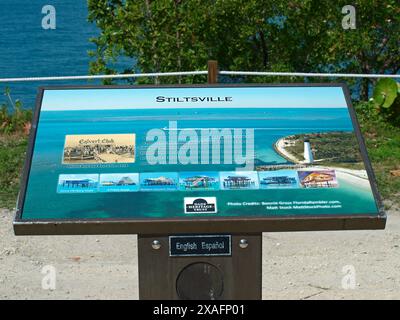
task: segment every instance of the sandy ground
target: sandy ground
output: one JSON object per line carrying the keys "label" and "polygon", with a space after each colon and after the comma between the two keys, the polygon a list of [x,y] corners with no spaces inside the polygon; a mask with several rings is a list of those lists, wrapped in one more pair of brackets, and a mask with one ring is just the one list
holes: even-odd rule
{"label": "sandy ground", "polygon": [[274,148],[275,146],[275,151],[283,157],[294,163],[301,163],[301,162],[297,157],[290,153],[286,150],[286,143],[289,143],[289,140],[285,139],[286,138],[281,138],[275,143]]}
{"label": "sandy ground", "polygon": [[[295,233],[265,233],[263,239],[263,299],[400,299],[400,210],[390,210],[386,231],[309,232]],[[138,299],[137,236],[89,236],[15,237],[12,230],[13,212],[0,209],[0,299]],[[42,290],[42,268],[48,264],[56,268],[56,290]],[[354,267],[355,275],[354,288],[344,289],[341,284],[344,276],[343,267],[351,271]]]}

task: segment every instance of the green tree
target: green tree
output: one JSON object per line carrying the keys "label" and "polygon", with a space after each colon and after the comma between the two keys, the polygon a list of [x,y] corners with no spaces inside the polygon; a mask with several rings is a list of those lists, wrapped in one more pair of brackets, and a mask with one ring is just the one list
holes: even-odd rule
{"label": "green tree", "polygon": [[29,134],[30,128],[31,128],[32,110],[28,109],[24,109],[21,101],[17,99],[16,101],[12,98],[10,89],[8,87],[5,89],[4,96],[6,97],[5,102],[0,104],[0,134],[6,134],[21,133]]}
{"label": "green tree", "polygon": [[[398,73],[400,69],[400,8],[398,0],[377,1],[373,0],[360,0],[352,2],[356,9],[356,30],[343,30],[341,25],[343,16],[342,9],[349,2],[345,0],[336,1],[334,6],[328,1],[309,1],[296,1],[296,10],[292,10],[293,13],[288,15],[287,28],[282,36],[290,43],[296,45],[298,54],[292,54],[289,58],[295,68],[300,69],[302,64],[306,70],[358,73]],[[369,78],[363,78],[357,87],[362,100],[368,100],[371,82]],[[303,39],[304,45],[298,40]],[[297,35],[295,30],[301,30]],[[305,13],[307,18],[303,19]]]}
{"label": "green tree", "polygon": [[[91,72],[96,73],[104,73],[108,74],[116,72],[111,65],[121,56],[134,57],[137,61],[137,68],[143,72],[187,71],[200,69],[205,70],[208,59],[218,59],[221,69],[240,70],[266,70],[272,67],[271,57],[273,52],[269,38],[273,33],[278,31],[277,25],[266,23],[266,17],[274,16],[275,1],[268,1],[268,6],[253,0],[249,1],[193,0],[186,1],[178,0],[160,0],[154,1],[146,0],[136,1],[128,0],[124,1],[114,0],[89,0],[89,20],[96,23],[101,30],[101,35],[93,40],[97,46],[97,50],[91,54],[97,59],[91,63]],[[177,81],[204,82],[201,77],[193,78],[186,77]],[[166,82],[175,82],[176,78],[162,78]],[[132,72],[131,68],[124,72]]]}
{"label": "green tree", "polygon": [[[221,69],[232,70],[316,72],[395,73],[400,69],[399,39],[400,29],[400,8],[397,0],[353,0],[356,11],[356,30],[343,30],[342,25],[343,14],[342,9],[348,1],[308,0],[170,0],[89,0],[89,20],[95,22],[101,30],[100,36],[93,40],[97,46],[97,50],[91,54],[95,59],[91,64],[91,72],[108,74],[116,72],[113,64],[122,56],[135,58],[137,62],[136,68],[143,72],[189,71],[206,68],[207,60],[212,59],[218,60]],[[369,79],[364,79],[360,84],[353,80],[354,89],[365,101],[368,97],[368,90],[371,83]],[[305,81],[298,78],[283,78],[247,77],[246,81]],[[204,78],[198,77],[179,78],[177,82],[204,82]],[[176,78],[163,78],[159,80],[167,83],[176,82]],[[321,79],[305,79],[309,81],[321,81]],[[131,68],[124,72],[135,71]]]}

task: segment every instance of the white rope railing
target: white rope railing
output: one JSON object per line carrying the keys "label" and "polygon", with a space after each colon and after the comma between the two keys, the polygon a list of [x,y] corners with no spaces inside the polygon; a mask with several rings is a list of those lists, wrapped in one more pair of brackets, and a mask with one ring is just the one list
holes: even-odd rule
{"label": "white rope railing", "polygon": [[74,80],[85,80],[108,79],[129,78],[152,77],[174,76],[201,75],[207,75],[209,71],[190,71],[186,72],[175,72],[153,73],[148,73],[126,74],[99,75],[68,76],[63,76],[41,77],[32,77],[10,78],[0,78],[0,83],[13,82],[24,82],[47,81],[51,81]]}
{"label": "white rope railing", "polygon": [[[174,72],[152,73],[119,74],[105,75],[94,75],[72,76],[33,77],[7,78],[0,78],[0,83],[19,82],[55,81],[76,80],[85,80],[108,79],[140,78],[145,77],[154,77],[177,76],[202,75],[207,75],[209,71],[188,71],[186,72]],[[400,78],[400,74],[364,74],[342,73],[313,73],[291,72],[268,72],[246,71],[219,71],[218,75],[243,76],[269,76],[304,77],[322,77],[353,78]]]}
{"label": "white rope railing", "polygon": [[302,77],[330,77],[359,78],[400,78],[400,74],[363,74],[341,73],[312,73],[290,72],[265,72],[243,71],[220,71],[219,74],[222,75],[231,75],[254,76],[287,76],[294,77],[292,76]]}

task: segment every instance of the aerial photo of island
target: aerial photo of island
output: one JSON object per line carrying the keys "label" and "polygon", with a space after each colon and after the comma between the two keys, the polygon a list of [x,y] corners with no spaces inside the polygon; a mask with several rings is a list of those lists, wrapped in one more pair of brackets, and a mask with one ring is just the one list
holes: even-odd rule
{"label": "aerial photo of island", "polygon": [[278,139],[273,146],[275,151],[282,157],[292,163],[281,166],[258,166],[256,169],[261,171],[268,170],[294,169],[298,171],[300,186],[304,188],[331,188],[339,186],[338,178],[348,185],[356,186],[364,189],[370,187],[367,173],[364,167],[356,138],[354,132],[344,131],[334,131],[332,132],[323,132],[289,135]]}
{"label": "aerial photo of island", "polygon": [[[211,105],[200,103],[153,105],[157,96],[187,95],[183,89],[142,89],[102,90],[102,99],[93,91],[48,91],[42,107],[28,186],[27,204],[24,208],[25,217],[83,216],[98,217],[185,217],[183,199],[192,195],[217,197],[219,216],[288,216],[336,214],[377,214],[377,204],[361,154],[352,119],[341,87],[301,87],[261,88],[189,88],[199,96],[220,96],[233,97],[233,101]],[[121,173],[117,178],[102,177],[95,195],[83,192],[72,200],[67,193],[52,198],[60,174],[64,173],[77,174],[97,173],[101,175]],[[271,201],[296,202],[331,201],[335,204],[314,208],[289,206],[268,210],[266,203]],[[91,190],[87,187],[90,181],[69,181],[68,190]],[[139,181],[128,175],[134,172],[139,173]],[[140,192],[113,192],[117,190],[136,190]],[[237,202],[254,204],[237,206]],[[113,102],[118,90],[118,103]],[[183,162],[181,155],[187,150]]]}

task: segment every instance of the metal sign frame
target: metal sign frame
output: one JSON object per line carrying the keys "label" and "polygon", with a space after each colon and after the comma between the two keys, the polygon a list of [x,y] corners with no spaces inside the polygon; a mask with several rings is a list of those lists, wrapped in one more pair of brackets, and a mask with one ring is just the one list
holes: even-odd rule
{"label": "metal sign frame", "polygon": [[[385,229],[386,215],[376,185],[376,180],[367,153],[365,145],[351,100],[349,90],[345,84],[335,83],[321,83],[319,84],[240,84],[218,85],[140,86],[66,86],[44,87],[39,88],[24,169],[21,182],[21,190],[18,198],[16,216],[14,222],[14,231],[16,235],[73,235],[96,234],[175,234],[204,233],[215,234],[222,233],[226,234],[295,231],[348,230],[373,229]],[[258,87],[342,87],[355,134],[360,148],[361,155],[371,186],[373,195],[379,212],[375,215],[320,215],[306,216],[302,215],[285,217],[262,217],[258,216],[244,217],[201,217],[153,219],[140,219],[136,218],[118,219],[111,218],[103,219],[58,219],[30,220],[22,218],[23,208],[29,176],[43,95],[45,90],[104,89],[118,89],[177,88],[225,88],[228,87],[243,87],[247,88]]]}

